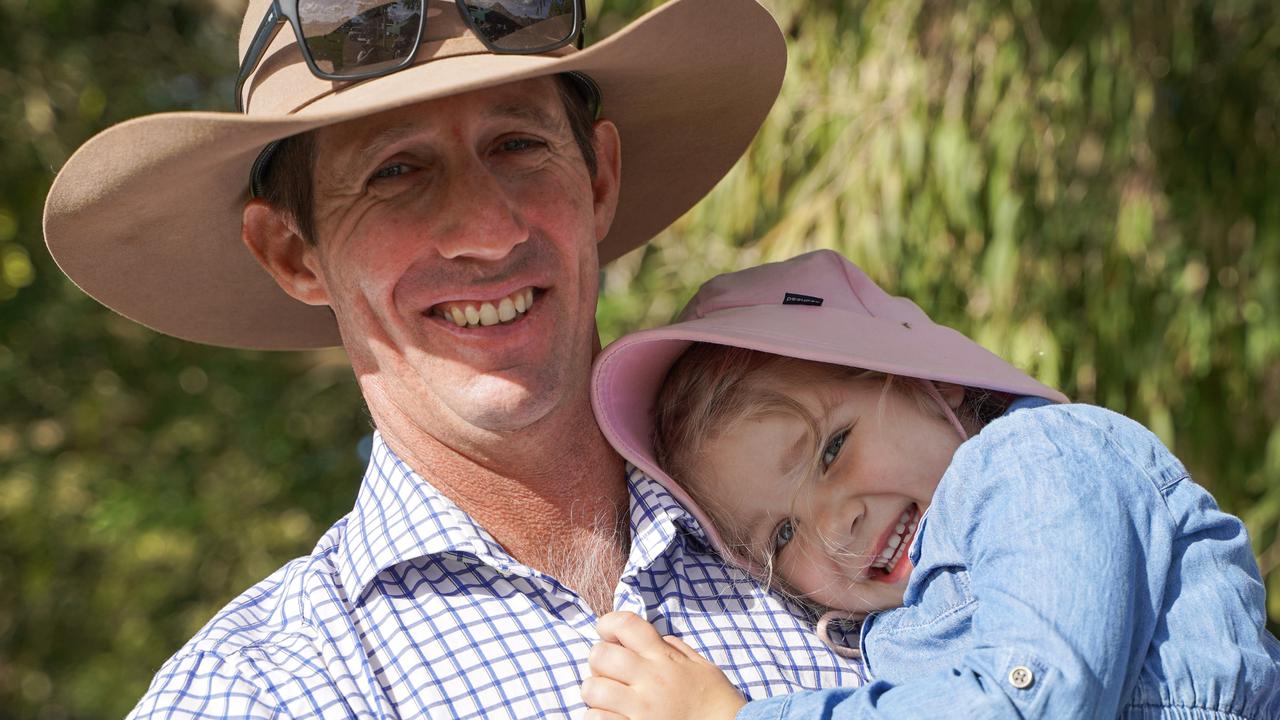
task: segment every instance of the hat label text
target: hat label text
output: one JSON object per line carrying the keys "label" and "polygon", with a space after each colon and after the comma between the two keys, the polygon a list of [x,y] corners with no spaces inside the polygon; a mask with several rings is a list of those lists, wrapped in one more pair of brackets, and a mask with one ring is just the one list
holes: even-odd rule
{"label": "hat label text", "polygon": [[783,305],[797,305],[822,306],[824,302],[823,298],[788,292],[784,295]]}

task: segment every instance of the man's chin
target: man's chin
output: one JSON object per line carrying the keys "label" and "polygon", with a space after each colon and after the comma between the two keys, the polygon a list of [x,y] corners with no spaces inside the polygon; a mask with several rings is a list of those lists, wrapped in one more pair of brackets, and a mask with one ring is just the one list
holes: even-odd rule
{"label": "man's chin", "polygon": [[504,434],[529,429],[554,414],[564,401],[564,394],[499,377],[484,377],[472,384],[470,391],[455,398],[454,410],[457,415],[473,427],[495,433]]}

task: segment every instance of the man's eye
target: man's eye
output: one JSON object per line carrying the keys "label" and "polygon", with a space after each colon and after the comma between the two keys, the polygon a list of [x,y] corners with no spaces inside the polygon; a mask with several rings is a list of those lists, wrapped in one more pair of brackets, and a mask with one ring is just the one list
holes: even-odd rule
{"label": "man's eye", "polygon": [[839,455],[851,430],[847,429],[841,431],[829,439],[823,450],[821,461],[822,472],[825,472],[835,461]]}
{"label": "man's eye", "polygon": [[503,141],[499,144],[499,149],[504,152],[518,152],[535,148],[541,145],[539,141],[529,138],[511,138]]}
{"label": "man's eye", "polygon": [[378,169],[373,175],[373,179],[382,179],[402,176],[410,172],[411,168],[407,165],[403,163],[393,163]]}
{"label": "man's eye", "polygon": [[772,551],[775,555],[779,552],[793,539],[795,532],[794,523],[789,519],[779,524],[774,534]]}

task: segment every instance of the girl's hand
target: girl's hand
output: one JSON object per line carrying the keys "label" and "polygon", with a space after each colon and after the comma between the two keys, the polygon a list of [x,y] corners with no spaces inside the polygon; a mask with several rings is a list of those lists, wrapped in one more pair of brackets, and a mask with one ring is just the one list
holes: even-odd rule
{"label": "girl's hand", "polygon": [[592,674],[581,686],[582,697],[590,707],[585,717],[589,720],[681,720],[732,720],[746,701],[720,670],[674,636],[661,637],[643,618],[627,612],[614,612],[602,617],[597,626],[602,641],[593,648],[588,659]]}

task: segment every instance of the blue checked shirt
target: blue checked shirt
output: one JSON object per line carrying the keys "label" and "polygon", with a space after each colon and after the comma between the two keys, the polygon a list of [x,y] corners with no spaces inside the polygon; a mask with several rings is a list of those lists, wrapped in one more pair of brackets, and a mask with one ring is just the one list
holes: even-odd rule
{"label": "blue checked shirt", "polygon": [[[375,435],[372,456],[353,511],[328,530],[309,556],[297,558],[232,601],[161,668],[130,718],[446,718],[579,717],[586,710],[579,694],[589,650],[597,639],[594,614],[570,588],[512,558],[470,517],[408,467]],[[614,607],[646,616],[662,633],[678,635],[722,668],[749,698],[758,699],[799,690],[863,683],[859,667],[836,656],[820,642],[796,608],[715,558],[694,521],[659,484],[629,467],[631,551],[614,597]]]}

